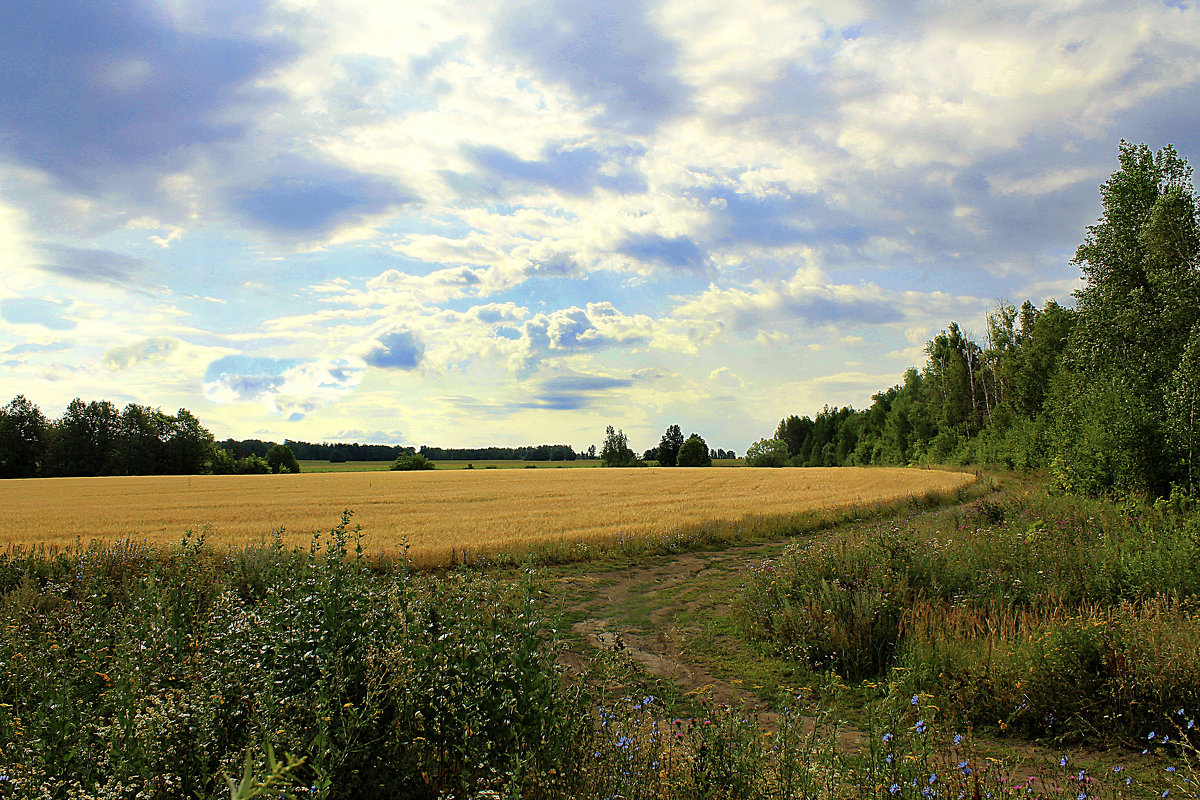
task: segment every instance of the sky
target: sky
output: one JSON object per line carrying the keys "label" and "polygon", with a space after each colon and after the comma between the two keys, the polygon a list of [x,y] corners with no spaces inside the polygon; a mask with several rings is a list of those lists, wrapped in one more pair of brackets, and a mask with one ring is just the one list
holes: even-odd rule
{"label": "sky", "polygon": [[1070,258],[1100,212],[1099,185],[1114,169],[1121,138],[1200,158],[1200,15],[1190,2],[803,0],[482,0],[211,0],[5,0],[0,11],[0,403],[23,393],[53,419],[76,397],[192,411],[218,437],[452,446],[601,443],[607,425],[623,429],[637,452],[653,446],[670,423],[739,453],[789,414],[814,415],[826,404],[861,406],[924,361],[923,344],[953,320],[980,338],[997,303],[1069,301],[1080,277]]}

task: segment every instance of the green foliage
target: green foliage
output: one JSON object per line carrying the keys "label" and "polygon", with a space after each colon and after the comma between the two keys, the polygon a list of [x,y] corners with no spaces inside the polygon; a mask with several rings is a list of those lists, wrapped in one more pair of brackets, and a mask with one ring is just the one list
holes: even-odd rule
{"label": "green foliage", "polygon": [[786,465],[788,460],[788,445],[780,439],[761,439],[750,445],[746,452],[745,461],[747,466],[756,467],[781,467]]}
{"label": "green foliage", "polygon": [[[540,589],[534,576],[507,582],[465,571],[433,576],[373,570],[363,556],[359,534],[347,518],[306,549],[285,550],[281,543],[227,554],[210,553],[201,537],[188,538],[179,550],[166,554],[128,543],[79,549],[50,559],[20,550],[0,555],[0,752],[5,796],[115,796],[180,797],[231,795],[224,776],[240,774],[240,795],[294,779],[318,797],[467,797],[489,789],[508,795],[579,758],[579,741],[588,739],[591,723],[581,688],[562,680],[552,620],[532,604]],[[281,767],[269,752],[246,769],[244,757],[265,743],[294,760]]]}
{"label": "green foliage", "polygon": [[430,470],[435,469],[436,465],[424,455],[420,453],[406,453],[396,458],[392,463],[390,470],[397,471]]}
{"label": "green foliage", "polygon": [[680,448],[676,462],[677,466],[684,467],[711,467],[712,461],[709,449],[703,438],[698,434],[692,433]]}
{"label": "green foliage", "polygon": [[246,474],[266,474],[271,472],[270,466],[266,460],[257,456],[250,456],[239,458],[232,455],[231,451],[223,448],[215,448],[210,463],[210,471],[214,474],[239,475]]}
{"label": "green foliage", "polygon": [[677,465],[677,460],[680,449],[685,441],[681,430],[678,425],[672,424],[667,428],[662,437],[656,452],[655,457],[660,466],[672,467]]}
{"label": "green foliage", "polygon": [[637,458],[635,453],[629,448],[627,438],[622,430],[615,430],[611,425],[606,428],[606,433],[600,455],[602,466],[607,467],[629,467],[638,465]]}
{"label": "green foliage", "polygon": [[295,474],[300,472],[300,466],[293,452],[289,446],[276,444],[267,452],[266,461],[272,473],[277,474],[282,471]]}
{"label": "green foliage", "polygon": [[0,477],[9,478],[36,477],[39,473],[44,456],[47,428],[47,421],[38,408],[21,394],[0,409]]}
{"label": "green foliage", "polygon": [[197,474],[209,471],[214,452],[214,436],[189,412],[183,408],[174,416],[164,414],[161,410],[130,404],[121,413],[108,401],[86,403],[76,397],[59,420],[48,422],[38,408],[21,395],[0,410],[0,477],[36,477],[167,474]]}
{"label": "green foliage", "polygon": [[1085,286],[1076,293],[1078,322],[1068,344],[1067,360],[1075,388],[1097,387],[1084,400],[1072,403],[1061,415],[1069,435],[1076,422],[1067,415],[1076,415],[1078,431],[1085,436],[1115,422],[1121,426],[1114,443],[1125,449],[1117,458],[1100,464],[1096,446],[1085,446],[1080,454],[1068,453],[1061,464],[1069,479],[1095,492],[1142,490],[1164,495],[1172,483],[1186,481],[1192,469],[1181,449],[1187,437],[1179,435],[1187,403],[1171,403],[1164,396],[1164,387],[1183,388],[1187,346],[1193,330],[1200,321],[1200,277],[1195,268],[1200,248],[1196,203],[1189,166],[1170,145],[1153,154],[1147,146],[1122,142],[1119,151],[1120,167],[1101,188],[1103,214],[1077,250],[1075,260],[1084,274]]}

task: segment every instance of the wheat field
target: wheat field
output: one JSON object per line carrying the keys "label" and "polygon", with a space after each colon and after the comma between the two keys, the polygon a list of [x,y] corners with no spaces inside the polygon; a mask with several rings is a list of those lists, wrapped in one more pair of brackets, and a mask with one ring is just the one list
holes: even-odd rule
{"label": "wheat field", "polygon": [[0,481],[0,549],[35,543],[64,546],[100,540],[136,539],[162,545],[177,544],[185,531],[206,531],[210,544],[237,546],[258,544],[282,526],[288,543],[301,544],[315,532],[330,530],[347,508],[363,531],[365,548],[376,553],[394,551],[408,543],[414,561],[443,561],[452,549],[477,553],[517,551],[549,542],[601,544],[627,537],[666,535],[679,528],[720,521],[792,515],[899,500],[909,496],[950,492],[975,479],[962,473],[895,468],[808,468],[802,469],[644,468],[640,469],[489,470],[323,473],[285,475],[68,478]]}

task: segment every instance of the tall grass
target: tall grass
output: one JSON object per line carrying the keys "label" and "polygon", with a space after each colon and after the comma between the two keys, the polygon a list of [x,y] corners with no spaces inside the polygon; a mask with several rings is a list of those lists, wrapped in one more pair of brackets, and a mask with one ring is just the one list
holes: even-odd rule
{"label": "tall grass", "polygon": [[781,559],[758,565],[749,576],[739,607],[745,631],[778,653],[816,670],[831,669],[851,679],[885,678],[895,699],[927,693],[959,719],[1000,731],[1070,739],[1144,736],[1170,709],[1200,705],[1195,665],[1200,663],[1200,519],[1164,504],[1153,507],[1027,493],[980,500],[967,512],[920,512],[862,527],[841,541],[797,544]]}

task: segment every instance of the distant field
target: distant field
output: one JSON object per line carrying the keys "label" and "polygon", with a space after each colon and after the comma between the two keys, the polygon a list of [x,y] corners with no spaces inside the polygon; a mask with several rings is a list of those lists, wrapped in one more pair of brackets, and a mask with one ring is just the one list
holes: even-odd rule
{"label": "distant field", "polygon": [[680,526],[870,504],[929,492],[950,491],[973,480],[972,476],[952,472],[880,468],[772,469],[678,468],[539,470],[522,469],[304,473],[299,475],[181,476],[37,479],[0,481],[0,547],[37,542],[65,545],[79,540],[133,538],[160,544],[178,543],[184,530],[208,528],[211,543],[238,545],[258,543],[280,526],[290,533],[289,541],[305,541],[314,531],[332,528],[345,508],[355,511],[354,522],[362,526],[367,547],[374,551],[394,550],[407,540],[417,561],[440,560],[453,549],[486,552],[517,550],[549,541],[598,544],[623,537],[668,534]]}

